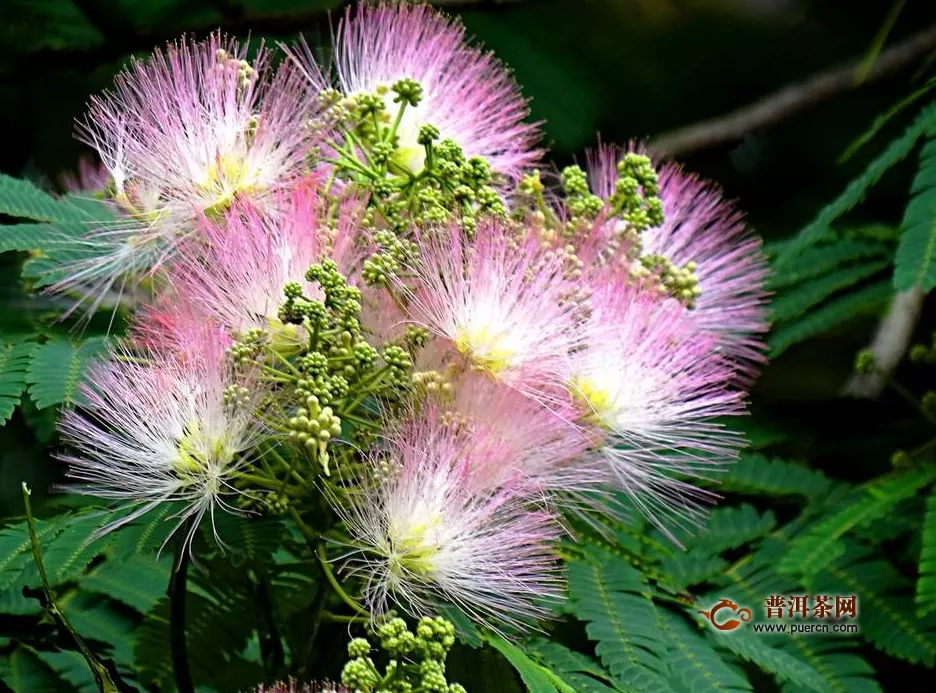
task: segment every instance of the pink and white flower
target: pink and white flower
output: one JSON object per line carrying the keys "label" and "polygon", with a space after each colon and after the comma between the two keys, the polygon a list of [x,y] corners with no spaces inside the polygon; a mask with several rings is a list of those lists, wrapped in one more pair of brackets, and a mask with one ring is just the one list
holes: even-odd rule
{"label": "pink and white flower", "polygon": [[422,233],[417,240],[421,261],[416,282],[408,296],[411,320],[447,341],[476,368],[485,371],[497,381],[536,399],[547,401],[550,396],[549,389],[567,354],[576,344],[577,307],[569,298],[576,286],[566,278],[562,257],[545,251],[533,235],[515,238],[504,224],[493,218],[479,221],[475,236],[471,239],[454,223],[447,229]]}
{"label": "pink and white flower", "polygon": [[[476,456],[472,472],[473,482],[480,488],[495,489],[506,483],[522,483],[540,492],[559,492],[570,496],[582,491],[592,491],[604,479],[601,470],[596,467],[594,457],[588,454],[595,438],[574,422],[577,414],[571,403],[558,401],[547,407],[477,372],[468,371],[457,376],[451,384],[451,396],[442,398],[447,404],[446,415],[476,439],[475,446],[494,445],[496,454]],[[428,418],[433,416],[431,411],[422,415]]]}
{"label": "pink and white flower", "polygon": [[344,521],[356,550],[348,556],[347,571],[363,579],[366,604],[374,616],[387,612],[391,600],[413,615],[427,615],[440,601],[453,604],[478,621],[496,627],[523,627],[527,621],[546,615],[541,602],[559,597],[562,584],[552,546],[562,531],[553,516],[536,504],[537,499],[521,484],[506,484],[493,491],[482,491],[470,480],[477,455],[497,455],[497,445],[477,445],[478,439],[451,425],[439,425],[439,420],[417,418],[394,435],[383,460],[374,459],[374,471],[378,480],[347,501],[335,499],[334,508]]}
{"label": "pink and white flower", "polygon": [[265,431],[256,411],[264,388],[250,377],[238,378],[228,365],[225,354],[228,343],[223,334],[206,328],[197,335],[198,345],[184,358],[157,351],[141,356],[118,350],[111,359],[92,369],[84,391],[87,407],[66,411],[59,426],[64,440],[74,451],[60,456],[67,464],[72,491],[118,502],[132,511],[99,531],[104,534],[167,502],[182,501],[178,527],[191,519],[191,528],[186,539],[190,543],[196,527],[206,514],[213,519],[216,508],[231,509],[223,497],[235,492],[232,482]]}
{"label": "pink and white flower", "polygon": [[310,266],[325,259],[334,260],[346,276],[356,272],[360,252],[356,244],[363,205],[359,199],[346,198],[339,204],[335,219],[328,220],[328,200],[320,195],[314,179],[309,179],[282,196],[278,214],[267,213],[250,203],[237,203],[221,221],[204,220],[201,235],[205,242],[188,244],[167,276],[175,292],[173,302],[194,306],[205,316],[221,324],[237,338],[252,329],[264,330],[284,347],[298,344],[301,338],[298,326],[282,324],[277,311],[285,300],[284,287],[288,282],[298,282],[308,297],[322,298],[321,288],[305,279],[305,275]]}
{"label": "pink and white flower", "polygon": [[[399,136],[398,164],[418,173],[424,166],[425,149],[416,141],[420,128],[427,124],[437,127],[442,137],[452,139],[469,156],[485,157],[495,172],[514,179],[542,153],[534,147],[539,137],[537,126],[524,122],[528,112],[527,102],[507,68],[491,54],[471,45],[461,23],[427,6],[402,4],[364,5],[348,10],[339,25],[335,38],[335,63],[339,90],[347,96],[369,93],[385,96],[387,114],[393,119],[398,110],[391,87],[400,79],[413,79],[422,86],[422,101],[416,107],[407,107],[397,132]],[[298,59],[314,86],[322,88],[322,73],[308,47],[304,46]]]}
{"label": "pink and white flower", "polygon": [[276,202],[277,193],[305,171],[307,157],[315,144],[315,136],[307,125],[316,101],[311,97],[307,81],[292,64],[271,70],[268,52],[261,47],[254,61],[246,61],[246,49],[216,33],[200,44],[183,40],[156,51],[146,62],[135,61],[116,78],[115,89],[92,98],[88,117],[78,125],[79,137],[93,147],[110,173],[115,200],[132,219],[92,233],[88,240],[96,249],[96,256],[77,264],[63,288],[83,286],[92,294],[108,289],[119,274],[151,272],[167,260],[181,241],[197,231],[194,222],[205,214],[216,215],[224,212],[237,199],[247,197],[261,208]]}
{"label": "pink and white flower", "polygon": [[[765,284],[768,273],[760,239],[749,231],[740,212],[724,198],[717,186],[697,176],[686,172],[677,164],[665,163],[659,169],[660,196],[665,210],[663,226],[646,230],[641,238],[644,253],[661,255],[680,268],[691,262],[696,265],[695,273],[701,294],[690,312],[694,323],[700,330],[717,335],[720,349],[734,361],[744,379],[752,378],[758,364],[764,361],[763,336],[768,329]],[[596,195],[606,199],[613,193],[617,175],[616,165],[625,151],[611,146],[601,146],[588,157],[590,182]]]}
{"label": "pink and white flower", "polygon": [[676,301],[660,302],[655,295],[619,284],[610,284],[596,291],[591,298],[592,315],[583,328],[585,347],[568,355],[565,378],[586,420],[604,440],[600,450],[610,483],[628,494],[636,506],[665,531],[668,520],[692,519],[700,502],[712,496],[688,482],[693,478],[709,478],[734,460],[744,440],[715,421],[719,417],[743,414],[743,395],[731,387],[732,364],[719,353],[716,337],[699,333]]}

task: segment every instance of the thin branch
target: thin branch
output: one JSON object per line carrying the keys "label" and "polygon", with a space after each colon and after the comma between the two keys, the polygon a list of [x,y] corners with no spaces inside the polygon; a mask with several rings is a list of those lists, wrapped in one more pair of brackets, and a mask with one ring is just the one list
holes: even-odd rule
{"label": "thin branch", "polygon": [[908,291],[896,294],[888,312],[879,323],[874,337],[868,348],[875,356],[876,372],[868,374],[853,374],[842,389],[842,394],[858,398],[873,399],[880,395],[908,348],[921,312],[925,296],[921,288],[916,287]]}
{"label": "thin branch", "polygon": [[120,690],[113,680],[107,668],[97,658],[74,628],[58,605],[46,572],[43,562],[30,501],[31,491],[24,481],[22,487],[24,504],[27,518],[28,532],[34,560],[39,576],[45,600],[44,606],[48,614],[60,628],[68,633],[84,658],[96,681],[97,687],[100,693],[119,693]]}
{"label": "thin branch", "polygon": [[659,155],[677,156],[738,141],[751,132],[772,125],[828,99],[899,71],[936,49],[936,25],[932,25],[882,51],[870,69],[866,69],[861,58],[820,72],[801,82],[790,85],[751,104],[724,115],[680,128],[653,138],[650,144],[651,150]]}
{"label": "thin branch", "polygon": [[170,649],[176,685],[179,693],[195,693],[187,653],[186,628],[187,580],[190,559],[190,548],[187,539],[193,528],[192,520],[188,520],[183,526],[178,541],[175,560],[168,588],[168,595],[170,602]]}

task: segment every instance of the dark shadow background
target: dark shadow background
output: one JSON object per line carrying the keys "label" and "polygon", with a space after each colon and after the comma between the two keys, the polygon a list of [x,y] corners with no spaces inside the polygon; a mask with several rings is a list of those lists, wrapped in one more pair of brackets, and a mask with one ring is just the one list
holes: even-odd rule
{"label": "dark shadow background", "polygon": [[[866,54],[893,2],[848,0],[514,0],[448,1],[449,10],[462,16],[469,30],[510,65],[532,101],[533,118],[545,121],[546,140],[558,165],[570,163],[601,136],[606,142],[645,138],[730,111],[815,72]],[[142,53],[185,32],[199,37],[218,27],[244,38],[291,41],[300,30],[313,42],[329,37],[329,12],[345,4],[337,0],[0,0],[0,170],[54,186],[59,173],[74,168],[84,149],[72,136],[74,118],[81,116],[88,95],[106,87],[129,54]],[[920,62],[874,84],[861,85],[781,123],[724,146],[682,156],[688,167],[718,181],[748,214],[750,224],[769,241],[794,233],[850,181],[915,114],[914,108],[886,128],[880,138],[843,165],[836,163],[843,151],[881,113],[919,86]],[[903,434],[904,405],[888,397],[871,404],[832,399],[851,368],[855,351],[867,342],[874,321],[857,320],[846,327],[791,350],[769,366],[754,392],[754,412],[801,430],[811,464],[841,478],[860,481],[887,470],[889,453]],[[55,440],[27,428],[20,414],[0,432],[0,514],[14,512],[24,468],[37,488],[47,487],[55,471],[48,461]],[[887,176],[850,219],[897,224],[907,201],[914,164],[912,160]],[[888,659],[867,649],[886,690],[935,690],[932,673]],[[936,21],[936,1],[908,0],[889,38],[890,44]],[[924,391],[929,372],[907,365],[897,374],[916,390]],[[919,328],[921,338],[936,326],[935,304],[929,301]],[[0,255],[0,273],[15,273],[14,260]]]}

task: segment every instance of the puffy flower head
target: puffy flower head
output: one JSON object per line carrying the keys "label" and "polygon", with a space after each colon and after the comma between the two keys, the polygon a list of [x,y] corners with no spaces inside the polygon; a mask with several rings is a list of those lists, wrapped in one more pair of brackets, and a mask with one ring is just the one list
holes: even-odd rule
{"label": "puffy flower head", "polygon": [[123,272],[146,272],[164,261],[178,242],[194,231],[194,221],[205,214],[220,214],[238,198],[249,197],[256,204],[267,205],[276,199],[275,193],[303,172],[313,141],[307,123],[315,100],[310,97],[308,83],[291,64],[272,72],[267,53],[262,47],[253,61],[246,60],[246,49],[215,34],[201,43],[183,40],[156,51],[145,61],[135,61],[116,77],[114,89],[92,98],[87,118],[79,124],[79,137],[96,149],[111,178],[114,199],[133,221],[93,234],[102,257],[77,269],[71,283],[103,281]]}
{"label": "puffy flower head", "polygon": [[[739,211],[722,197],[720,190],[712,183],[684,171],[678,164],[668,163],[660,167],[658,174],[664,217],[663,226],[646,229],[641,238],[644,254],[661,255],[677,267],[692,267],[700,294],[690,312],[694,323],[700,330],[717,335],[719,346],[740,368],[745,378],[752,375],[756,365],[764,361],[762,337],[768,328],[765,283],[768,271],[759,238],[749,232]],[[624,151],[610,146],[603,146],[589,156],[590,181],[595,193],[606,199],[613,193],[617,175],[616,166]]]}
{"label": "puffy flower head", "polygon": [[[391,123],[400,109],[391,87],[401,79],[413,80],[421,86],[421,99],[417,105],[407,107],[397,131],[400,140],[398,164],[414,172],[422,170],[425,159],[424,147],[417,141],[420,128],[426,124],[437,128],[442,138],[453,140],[469,156],[486,157],[495,172],[514,177],[541,154],[534,148],[538,135],[536,126],[523,122],[528,113],[527,103],[507,69],[492,55],[470,45],[462,23],[423,5],[400,3],[372,7],[362,4],[346,13],[339,25],[335,39],[335,61],[339,90],[351,98],[363,94],[376,94],[384,100],[383,116]],[[306,48],[304,63],[313,80],[321,74]]]}
{"label": "puffy flower head", "polygon": [[630,287],[610,285],[592,295],[592,316],[583,327],[585,347],[569,355],[566,374],[567,385],[579,403],[584,419],[605,437],[601,450],[611,482],[626,493],[650,519],[665,529],[667,516],[689,516],[704,493],[685,481],[688,477],[706,477],[734,458],[743,441],[713,421],[717,417],[744,413],[741,394],[731,388],[732,365],[718,352],[716,339],[697,332],[680,305],[672,301],[660,302],[656,296]]}
{"label": "puffy flower head", "polygon": [[84,410],[67,410],[59,427],[72,452],[61,457],[67,464],[72,491],[118,501],[135,510],[101,532],[108,532],[165,502],[183,501],[180,523],[189,518],[194,520],[188,540],[205,514],[213,516],[216,507],[228,507],[222,498],[233,491],[231,481],[264,429],[256,416],[261,387],[249,378],[237,379],[224,358],[227,344],[222,334],[207,329],[198,334],[199,346],[185,357],[153,351],[143,360],[118,351],[111,360],[93,369],[84,393],[88,404]]}
{"label": "puffy flower head", "polygon": [[515,238],[500,221],[485,218],[479,224],[472,240],[456,224],[442,231],[424,233],[418,240],[421,264],[409,307],[411,319],[434,334],[445,339],[475,367],[486,372],[496,380],[531,396],[543,397],[542,385],[554,373],[575,341],[576,307],[568,300],[574,287],[566,280],[561,256],[544,250],[534,237]]}
{"label": "puffy flower head", "polygon": [[551,544],[558,536],[559,528],[551,514],[530,504],[532,499],[522,485],[505,485],[495,491],[480,491],[471,480],[472,454],[495,454],[491,445],[472,446],[477,440],[453,428],[429,420],[404,426],[389,445],[383,463],[374,464],[379,480],[349,502],[336,502],[335,509],[344,520],[357,551],[349,557],[350,572],[364,578],[364,595],[372,614],[386,613],[391,600],[411,614],[425,615],[439,602],[451,603],[481,622],[521,626],[526,620],[543,616],[540,600],[556,597],[561,585]]}
{"label": "puffy flower head", "polygon": [[283,196],[279,213],[269,214],[248,203],[237,203],[221,221],[205,221],[202,236],[206,242],[189,244],[168,275],[176,293],[173,303],[196,306],[206,316],[216,321],[238,336],[254,329],[266,330],[275,342],[284,347],[298,343],[300,327],[280,322],[277,311],[284,301],[284,286],[289,282],[299,283],[307,297],[321,296],[320,288],[304,276],[310,266],[327,258],[335,261],[344,274],[352,274],[356,263],[355,237],[362,205],[357,199],[347,199],[339,205],[336,219],[330,223],[327,218],[328,201],[320,196],[311,180]]}
{"label": "puffy flower head", "polygon": [[[480,449],[485,445],[494,445],[491,455],[474,455],[471,481],[480,488],[494,489],[505,483],[525,483],[535,490],[574,492],[592,488],[603,479],[586,454],[592,442],[586,431],[574,424],[575,410],[567,403],[555,402],[547,407],[475,371],[468,371],[452,377],[450,395],[439,397],[446,405],[444,419],[464,429],[465,434],[475,439],[474,447]],[[434,416],[433,411],[423,413],[428,420]]]}

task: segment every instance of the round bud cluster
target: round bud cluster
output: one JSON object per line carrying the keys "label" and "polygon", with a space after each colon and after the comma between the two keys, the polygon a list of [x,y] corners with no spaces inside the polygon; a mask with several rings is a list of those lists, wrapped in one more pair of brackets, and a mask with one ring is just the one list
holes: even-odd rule
{"label": "round bud cluster", "polygon": [[429,338],[429,332],[428,328],[412,325],[407,326],[404,338],[404,343],[408,346],[414,349],[419,349],[423,348],[428,344]]}
{"label": "round bud cluster", "polygon": [[418,144],[425,146],[429,146],[440,138],[440,132],[437,127],[430,124],[423,124],[418,131],[417,140]]}
{"label": "round bud cluster", "polygon": [[258,328],[254,328],[246,332],[228,348],[228,354],[235,366],[242,365],[249,362],[255,361],[259,355],[266,337],[263,331]]}
{"label": "round bud cluster", "polygon": [[684,304],[689,308],[693,308],[701,292],[695,272],[697,268],[696,263],[691,261],[681,268],[674,264],[664,256],[656,254],[648,254],[640,257],[640,265],[659,282],[664,292]]}
{"label": "round bud cluster", "polygon": [[250,391],[245,387],[237,384],[233,384],[222,390],[222,400],[223,406],[232,409],[243,407],[248,405],[250,401]]}
{"label": "round bud cluster", "polygon": [[869,349],[863,349],[858,352],[855,359],[854,368],[855,372],[861,374],[873,374],[877,369],[877,360],[873,351]]}
{"label": "round bud cluster", "polygon": [[288,420],[287,425],[290,431],[290,437],[311,448],[317,446],[317,441],[327,442],[341,434],[341,419],[335,415],[331,407],[320,407],[317,398],[310,396],[306,401],[309,407],[299,407],[294,416]]}
{"label": "round bud cluster", "polygon": [[415,107],[419,104],[422,99],[423,93],[422,86],[414,80],[407,78],[398,80],[392,87],[392,90],[396,95],[393,100],[394,103],[404,104]]}
{"label": "round bud cluster", "polygon": [[405,386],[410,382],[410,375],[413,365],[412,360],[409,354],[403,347],[392,344],[384,347],[382,355],[383,361],[389,369],[391,382],[396,385]]}
{"label": "round bud cluster", "polygon": [[363,693],[411,693],[418,690],[427,693],[467,693],[461,685],[448,682],[446,678],[445,660],[455,641],[453,624],[440,617],[430,618],[420,619],[414,635],[401,618],[392,618],[380,625],[375,632],[379,649],[389,660],[382,675],[369,656],[371,650],[368,642],[360,638],[353,639],[348,646],[349,660],[342,673],[342,682],[347,686]]}
{"label": "round bud cluster", "polygon": [[639,232],[661,225],[664,221],[663,208],[657,175],[649,157],[631,152],[625,155],[618,165],[618,177],[614,193],[608,201],[613,214],[629,223]]}

